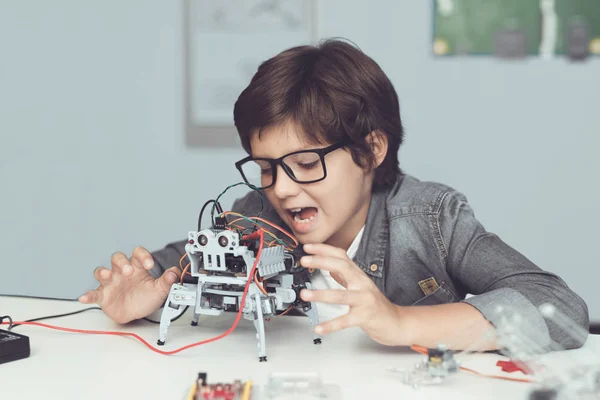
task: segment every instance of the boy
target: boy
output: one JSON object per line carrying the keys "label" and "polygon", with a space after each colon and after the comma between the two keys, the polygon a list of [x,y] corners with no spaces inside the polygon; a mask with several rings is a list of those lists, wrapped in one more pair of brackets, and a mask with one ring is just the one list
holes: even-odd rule
{"label": "boy", "polygon": [[[234,120],[244,148],[250,156],[235,164],[245,180],[261,188],[265,198],[263,217],[290,230],[304,246],[301,265],[314,271],[311,278],[316,289],[302,291],[303,300],[336,305],[335,315],[315,328],[320,335],[359,325],[372,339],[386,345],[419,345],[434,348],[440,341],[460,350],[481,339],[484,332],[497,323],[496,306],[517,308],[534,328],[539,345],[548,345],[552,339],[565,348],[579,348],[584,342],[573,339],[553,323],[546,323],[535,307],[548,301],[588,330],[588,307],[558,276],[544,271],[481,226],[462,194],[442,184],[421,181],[402,172],[398,165],[398,149],[404,138],[397,95],[389,79],[375,62],[356,48],[344,42],[331,40],[317,47],[305,46],[289,49],[263,63],[235,104]],[[160,307],[181,271],[175,266],[184,252],[184,240],[152,253],[138,246],[130,259],[120,251],[112,256],[112,270],[100,267],[93,273],[101,285],[80,298],[81,303],[98,303],[114,321],[122,323],[146,316]],[[233,205],[232,210],[250,216],[260,211],[259,195],[253,191]],[[493,337],[484,344],[485,351],[498,348]]]}

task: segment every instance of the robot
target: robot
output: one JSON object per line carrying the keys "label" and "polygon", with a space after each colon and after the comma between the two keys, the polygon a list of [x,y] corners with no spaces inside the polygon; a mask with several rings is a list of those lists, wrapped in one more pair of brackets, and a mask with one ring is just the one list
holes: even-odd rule
{"label": "robot", "polygon": [[[292,308],[298,308],[309,317],[313,330],[313,344],[321,344],[321,338],[314,333],[314,328],[319,322],[315,302],[305,302],[300,299],[300,291],[305,288],[311,289],[310,282],[294,283],[294,256],[281,245],[263,247],[254,273],[252,268],[255,263],[259,240],[258,233],[243,235],[237,231],[226,229],[226,222],[224,218],[217,218],[218,223],[212,228],[189,232],[185,250],[190,263],[191,276],[197,278],[197,284],[179,283],[173,284],[162,312],[160,323],[158,345],[164,345],[171,320],[179,314],[181,306],[193,306],[194,310],[192,325],[197,326],[199,315],[210,315],[217,316],[226,311],[242,311],[244,318],[253,322],[257,333],[259,362],[267,361],[265,343],[265,320],[273,317]],[[242,301],[244,291],[248,283],[247,294],[243,305]]]}

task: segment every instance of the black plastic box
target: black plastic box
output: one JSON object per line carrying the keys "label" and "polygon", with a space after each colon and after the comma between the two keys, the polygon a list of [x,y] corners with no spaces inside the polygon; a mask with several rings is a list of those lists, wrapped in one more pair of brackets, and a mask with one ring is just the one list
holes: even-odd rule
{"label": "black plastic box", "polygon": [[29,337],[13,332],[0,329],[0,364],[29,357],[30,353],[30,348]]}

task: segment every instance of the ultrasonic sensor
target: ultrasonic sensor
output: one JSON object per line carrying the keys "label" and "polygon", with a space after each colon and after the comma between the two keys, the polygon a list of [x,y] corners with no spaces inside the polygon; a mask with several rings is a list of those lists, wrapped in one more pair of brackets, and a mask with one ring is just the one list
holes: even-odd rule
{"label": "ultrasonic sensor", "polygon": [[229,241],[227,237],[225,236],[220,236],[218,240],[219,245],[222,247],[226,247],[228,245]]}
{"label": "ultrasonic sensor", "polygon": [[206,235],[201,235],[198,237],[198,241],[201,246],[205,246],[208,242],[208,239]]}

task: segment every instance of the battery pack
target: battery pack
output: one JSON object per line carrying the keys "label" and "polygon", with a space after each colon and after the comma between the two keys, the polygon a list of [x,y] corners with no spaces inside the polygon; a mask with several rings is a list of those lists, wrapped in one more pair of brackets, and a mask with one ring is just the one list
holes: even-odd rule
{"label": "battery pack", "polygon": [[16,333],[0,329],[0,364],[25,358],[29,357],[30,353],[30,346],[29,337]]}

